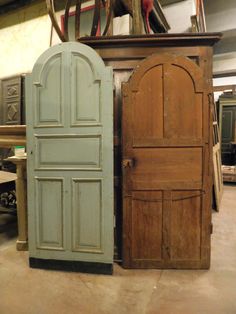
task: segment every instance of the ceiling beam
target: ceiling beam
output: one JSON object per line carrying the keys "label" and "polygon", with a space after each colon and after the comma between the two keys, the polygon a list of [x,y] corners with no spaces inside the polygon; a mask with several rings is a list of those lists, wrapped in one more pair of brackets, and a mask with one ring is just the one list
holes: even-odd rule
{"label": "ceiling beam", "polygon": [[0,14],[4,14],[9,12],[13,10],[15,10],[19,8],[30,4],[39,0],[16,0],[14,1],[13,1],[4,5],[1,5],[0,8]]}

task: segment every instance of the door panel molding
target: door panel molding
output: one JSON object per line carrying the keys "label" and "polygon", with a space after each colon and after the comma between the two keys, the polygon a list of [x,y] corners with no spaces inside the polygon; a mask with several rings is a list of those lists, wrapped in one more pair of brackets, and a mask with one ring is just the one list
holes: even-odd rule
{"label": "door panel molding", "polygon": [[65,183],[64,178],[54,177],[35,177],[36,210],[36,220],[35,220],[37,236],[37,249],[52,250],[65,250],[64,243],[64,239],[65,235],[63,226],[64,226],[65,205],[64,194],[63,192]]}
{"label": "door panel molding", "polygon": [[103,228],[104,212],[102,212],[102,195],[103,183],[102,179],[90,178],[91,179],[76,178],[72,178],[72,221],[73,221],[72,238],[73,247],[72,250],[78,252],[83,252],[103,254],[104,253],[102,240],[103,238]]}

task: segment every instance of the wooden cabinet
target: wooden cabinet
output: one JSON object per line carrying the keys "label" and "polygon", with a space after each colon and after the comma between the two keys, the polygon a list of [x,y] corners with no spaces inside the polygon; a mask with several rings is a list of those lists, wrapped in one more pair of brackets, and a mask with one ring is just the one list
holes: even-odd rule
{"label": "wooden cabinet", "polygon": [[[212,91],[212,45],[220,39],[220,33],[207,33],[203,34],[162,34],[137,37],[85,38],[81,41],[96,49],[107,65],[112,65],[114,72],[114,137],[115,149],[116,243],[118,257],[122,258],[124,267],[141,268],[208,268],[210,264],[211,204],[212,178],[212,130],[209,95]],[[125,87],[122,95],[122,83],[129,81]],[[122,162],[125,169],[122,175]],[[121,128],[122,113],[123,111],[123,123]],[[121,193],[123,202],[119,202]],[[121,135],[123,142],[121,146]]]}
{"label": "wooden cabinet", "polygon": [[222,164],[225,165],[234,165],[235,163],[235,158],[233,150],[233,147],[231,143],[235,141],[236,139],[236,98],[234,97],[229,97],[227,98],[223,96],[219,98],[218,107],[219,105],[219,123],[221,139],[221,148]]}
{"label": "wooden cabinet", "polygon": [[24,75],[19,75],[10,77],[1,80],[1,91],[2,95],[1,100],[1,107],[2,115],[1,124],[6,125],[16,125],[25,123],[24,102],[25,104],[24,89]]}

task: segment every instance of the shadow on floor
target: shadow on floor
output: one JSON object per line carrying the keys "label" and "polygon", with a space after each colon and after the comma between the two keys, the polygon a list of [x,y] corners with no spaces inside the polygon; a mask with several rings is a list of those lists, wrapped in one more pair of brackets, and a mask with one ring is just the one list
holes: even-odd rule
{"label": "shadow on floor", "polygon": [[18,233],[17,224],[17,216],[13,214],[5,213],[1,211],[0,216],[0,245],[2,245],[6,240],[10,240],[16,238]]}

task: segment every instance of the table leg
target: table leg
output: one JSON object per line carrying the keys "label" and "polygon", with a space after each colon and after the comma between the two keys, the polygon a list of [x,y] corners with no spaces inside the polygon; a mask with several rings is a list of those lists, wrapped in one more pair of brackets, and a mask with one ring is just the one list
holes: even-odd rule
{"label": "table leg", "polygon": [[26,164],[27,163],[24,162],[20,163],[16,163],[17,169],[16,192],[17,206],[18,228],[18,238],[16,244],[16,246],[17,250],[21,251],[28,250],[28,236],[27,215],[27,197],[26,170]]}

